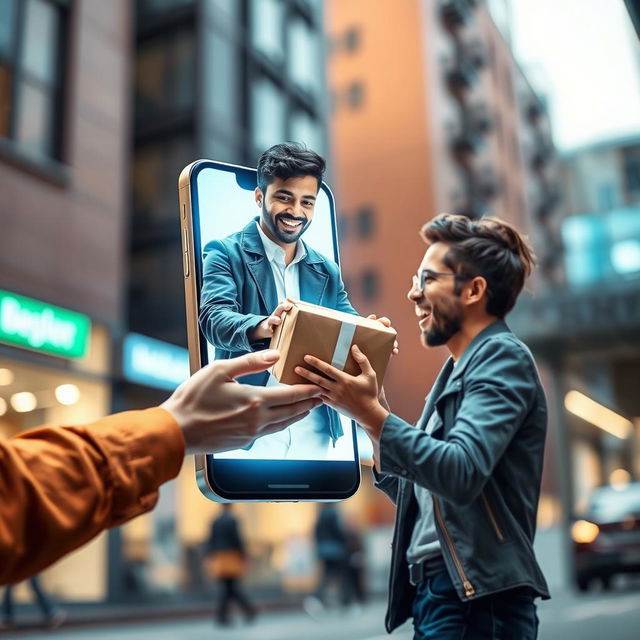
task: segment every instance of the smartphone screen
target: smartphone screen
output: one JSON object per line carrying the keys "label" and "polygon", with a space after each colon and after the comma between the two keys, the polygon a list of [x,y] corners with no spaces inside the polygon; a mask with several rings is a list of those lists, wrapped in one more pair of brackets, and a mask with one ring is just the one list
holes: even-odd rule
{"label": "smartphone screen", "polygon": [[[277,259],[277,247],[265,234],[259,222],[264,210],[255,202],[256,170],[210,161],[200,161],[190,166],[188,183],[181,181],[181,208],[184,228],[190,241],[185,238],[185,251],[191,251],[193,274],[185,262],[189,343],[193,370],[217,359],[234,357],[265,346],[247,343],[246,323],[251,324],[271,314],[280,301],[284,285],[287,296],[327,306],[326,285],[318,275],[318,262],[325,260],[339,263],[334,201],[330,189],[323,183],[317,194],[312,218],[297,241],[295,262],[298,268],[294,278],[289,274],[277,285],[272,270],[272,260]],[[244,448],[206,456],[201,470],[214,498],[268,500],[340,499],[354,493],[359,480],[359,469],[355,422],[325,406],[321,406],[302,419],[280,432],[263,436]],[[280,384],[270,373],[240,377],[239,382],[271,386]]]}

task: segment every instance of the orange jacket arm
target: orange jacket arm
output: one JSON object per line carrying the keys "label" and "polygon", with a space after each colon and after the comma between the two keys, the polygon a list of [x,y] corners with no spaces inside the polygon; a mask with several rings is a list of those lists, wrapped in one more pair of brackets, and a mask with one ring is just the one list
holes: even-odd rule
{"label": "orange jacket arm", "polygon": [[105,529],[116,526],[153,508],[157,500],[159,486],[178,475],[184,455],[184,442],[181,430],[169,413],[159,407],[140,411],[131,411],[109,416],[89,425],[74,427],[48,426],[37,428],[0,442],[0,584],[14,583],[38,572],[69,552],[85,543]]}

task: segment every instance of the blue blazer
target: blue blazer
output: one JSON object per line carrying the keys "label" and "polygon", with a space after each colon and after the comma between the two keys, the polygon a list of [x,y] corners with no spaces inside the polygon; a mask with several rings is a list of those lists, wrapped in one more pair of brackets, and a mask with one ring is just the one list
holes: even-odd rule
{"label": "blue blazer", "polygon": [[[203,278],[199,316],[200,327],[207,340],[216,347],[216,359],[227,359],[268,347],[269,341],[249,342],[248,333],[273,312],[279,303],[273,276],[256,224],[260,218],[256,217],[243,229],[223,239],[209,242],[203,249]],[[299,264],[300,297],[304,301],[357,315],[349,301],[337,265],[304,243],[307,255]],[[332,437],[334,441],[344,433],[336,412],[323,405],[320,409],[326,411]],[[268,372],[243,376],[242,382],[259,385],[267,384]]]}

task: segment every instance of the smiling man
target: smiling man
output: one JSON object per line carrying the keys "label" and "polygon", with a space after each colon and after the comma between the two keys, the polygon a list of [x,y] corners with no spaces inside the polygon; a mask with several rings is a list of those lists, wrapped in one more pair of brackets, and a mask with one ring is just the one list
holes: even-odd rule
{"label": "smiling man", "polygon": [[354,345],[353,354],[363,373],[352,377],[308,355],[305,361],[325,374],[326,378],[299,367],[297,372],[324,389],[323,401],[355,418],[367,431],[374,444],[378,485],[397,505],[388,612],[385,624],[389,632],[413,616],[415,639],[506,638],[529,640],[537,637],[536,597],[549,598],[546,582],[534,556],[533,543],[540,487],[547,418],[545,397],[531,353],[509,330],[503,319],[513,307],[535,260],[526,240],[510,225],[493,217],[473,221],[461,216],[442,214],[426,224],[421,232],[428,246],[407,296],[414,305],[423,347],[446,345],[451,353],[428,396],[421,418],[414,427],[395,415],[379,396],[375,374],[365,356]]}
{"label": "smiling man", "polygon": [[[357,313],[350,304],[336,264],[307,245],[301,238],[313,220],[316,202],[325,169],[325,161],[320,155],[295,143],[280,143],[262,153],[257,166],[257,185],[253,195],[260,214],[243,229],[223,239],[209,242],[203,250],[203,281],[199,319],[201,328],[208,341],[216,347],[216,357],[223,359],[266,348],[276,327],[280,324],[282,312],[290,308],[286,298],[297,299],[353,314]],[[305,420],[280,433],[264,437],[243,453],[235,452],[234,456],[261,458],[323,459],[331,446],[344,434],[337,412],[323,405]],[[278,382],[267,373],[243,379],[257,385],[274,385]]]}

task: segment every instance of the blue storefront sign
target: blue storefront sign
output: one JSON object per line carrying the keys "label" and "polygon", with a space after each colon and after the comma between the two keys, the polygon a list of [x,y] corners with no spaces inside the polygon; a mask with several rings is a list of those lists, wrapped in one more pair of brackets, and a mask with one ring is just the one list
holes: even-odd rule
{"label": "blue storefront sign", "polygon": [[187,349],[139,334],[131,333],[125,337],[123,345],[123,375],[127,380],[139,384],[168,390],[172,391],[189,376],[189,359]]}

